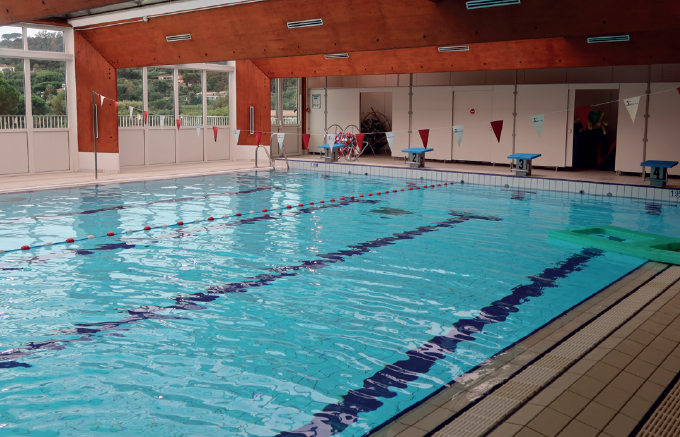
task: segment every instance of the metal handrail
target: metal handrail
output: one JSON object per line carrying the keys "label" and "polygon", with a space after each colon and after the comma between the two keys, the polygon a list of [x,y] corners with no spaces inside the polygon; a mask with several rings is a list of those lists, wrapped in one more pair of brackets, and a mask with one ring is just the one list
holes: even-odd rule
{"label": "metal handrail", "polygon": [[258,168],[258,151],[260,147],[262,147],[267,155],[269,159],[270,165],[272,167],[274,167],[274,164],[270,154],[267,150],[267,146],[257,144],[256,148],[255,157],[255,168]]}

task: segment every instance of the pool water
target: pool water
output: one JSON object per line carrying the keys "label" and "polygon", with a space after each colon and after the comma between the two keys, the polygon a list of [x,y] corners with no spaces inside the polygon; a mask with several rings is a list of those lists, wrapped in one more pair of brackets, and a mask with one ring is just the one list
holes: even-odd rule
{"label": "pool water", "polygon": [[[33,249],[0,254],[0,434],[55,435],[117,435],[361,436],[641,265],[644,260],[547,239],[548,230],[607,224],[680,238],[677,207],[661,207],[651,214],[644,203],[623,199],[538,191],[519,194],[496,187],[455,184],[416,189],[425,181],[373,177],[271,172],[181,179],[0,196],[0,249],[8,251],[29,244]],[[41,247],[45,242],[61,242],[74,237],[75,243]]]}

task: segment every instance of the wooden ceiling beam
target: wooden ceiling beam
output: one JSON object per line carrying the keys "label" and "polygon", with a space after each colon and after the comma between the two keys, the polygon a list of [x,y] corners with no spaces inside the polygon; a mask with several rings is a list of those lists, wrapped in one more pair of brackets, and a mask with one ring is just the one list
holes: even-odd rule
{"label": "wooden ceiling beam", "polygon": [[36,20],[76,11],[83,10],[125,2],[130,0],[3,0],[0,10],[0,26],[16,23]]}
{"label": "wooden ceiling beam", "polygon": [[[325,59],[323,55],[260,59],[253,61],[268,77],[272,78],[412,73],[557,68],[680,63],[680,37],[675,31],[632,34],[630,42],[589,44],[583,39],[569,39],[561,38],[472,44],[469,51],[439,53],[436,47],[415,48],[351,53],[347,59]],[[657,43],[664,40],[664,44]]]}
{"label": "wooden ceiling beam", "polygon": [[[368,7],[364,0],[270,0],[262,2],[149,18],[148,23],[138,20],[114,26],[78,30],[111,64],[119,68],[155,65],[307,55],[426,47],[563,37],[578,38],[680,28],[680,3],[676,0],[657,0],[650,2],[635,0],[523,0],[521,5],[467,10],[464,1],[439,2],[404,0],[373,0]],[[322,18],[323,26],[287,29],[286,22]],[[187,33],[192,35],[192,41],[167,43],[164,37]]]}

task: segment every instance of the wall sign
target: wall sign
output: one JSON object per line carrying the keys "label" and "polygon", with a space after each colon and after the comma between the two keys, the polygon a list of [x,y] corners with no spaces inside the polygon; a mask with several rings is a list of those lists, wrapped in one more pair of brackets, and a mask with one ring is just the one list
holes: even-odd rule
{"label": "wall sign", "polygon": [[312,97],[312,108],[315,109],[321,109],[321,104],[320,99],[321,95],[319,94],[313,94]]}
{"label": "wall sign", "polygon": [[475,115],[476,111],[473,107],[471,110],[470,108],[470,113],[471,115]]}

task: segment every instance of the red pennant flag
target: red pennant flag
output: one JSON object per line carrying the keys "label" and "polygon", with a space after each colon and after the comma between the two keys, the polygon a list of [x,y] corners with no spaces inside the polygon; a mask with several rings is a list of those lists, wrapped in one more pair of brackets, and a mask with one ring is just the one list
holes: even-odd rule
{"label": "red pennant flag", "polygon": [[419,133],[421,137],[423,144],[424,148],[428,148],[427,147],[429,136],[429,129],[422,129],[424,130],[419,130]]}
{"label": "red pennant flag", "polygon": [[680,87],[677,88],[677,89],[680,94]]}
{"label": "red pennant flag", "polygon": [[491,124],[493,130],[498,142],[500,142],[502,129],[503,125],[503,120],[498,120],[500,121],[492,121]]}
{"label": "red pennant flag", "polygon": [[144,111],[144,125],[148,124],[147,123],[148,115],[149,114],[148,111]]}
{"label": "red pennant flag", "polygon": [[355,134],[355,137],[360,151],[362,147],[365,135],[364,133],[357,133],[359,134]]}
{"label": "red pennant flag", "polygon": [[309,134],[302,134],[303,144],[303,149],[307,150],[309,145],[311,135]]}
{"label": "red pennant flag", "polygon": [[177,124],[177,128],[179,131],[182,123],[182,120],[180,119],[179,118],[176,122]]}
{"label": "red pennant flag", "polygon": [[219,128],[218,126],[213,126],[214,135],[215,143],[217,140],[218,132]]}
{"label": "red pennant flag", "polygon": [[591,106],[590,105],[581,107],[575,109],[575,112],[584,129],[587,129],[589,114]]}
{"label": "red pennant flag", "polygon": [[262,135],[262,132],[255,132],[256,145],[257,144],[259,147],[261,139]]}
{"label": "red pennant flag", "polygon": [[118,109],[119,103],[118,101],[114,101],[114,104],[115,112],[118,113]]}

